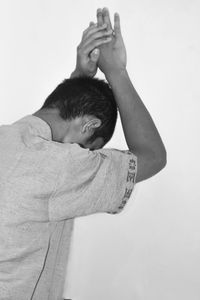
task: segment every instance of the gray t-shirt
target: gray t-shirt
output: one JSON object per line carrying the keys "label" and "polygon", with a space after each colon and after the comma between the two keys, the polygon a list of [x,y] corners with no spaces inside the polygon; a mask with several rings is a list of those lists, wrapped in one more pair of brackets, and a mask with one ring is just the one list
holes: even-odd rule
{"label": "gray t-shirt", "polygon": [[121,211],[129,198],[134,187],[137,167],[137,158],[132,152],[113,149],[101,149],[93,151],[81,148],[77,143],[59,143],[52,141],[51,129],[48,124],[38,117],[30,115],[23,118],[11,125],[4,125],[0,127],[0,300],[62,300],[66,266],[74,218],[104,212],[113,214]]}

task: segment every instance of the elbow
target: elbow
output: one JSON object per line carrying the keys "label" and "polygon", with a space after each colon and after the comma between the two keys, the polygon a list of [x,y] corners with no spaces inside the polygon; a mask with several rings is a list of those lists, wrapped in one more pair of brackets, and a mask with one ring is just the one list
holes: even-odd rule
{"label": "elbow", "polygon": [[158,172],[165,168],[165,167],[167,164],[167,153],[165,147],[157,156],[157,160],[156,158],[157,164]]}

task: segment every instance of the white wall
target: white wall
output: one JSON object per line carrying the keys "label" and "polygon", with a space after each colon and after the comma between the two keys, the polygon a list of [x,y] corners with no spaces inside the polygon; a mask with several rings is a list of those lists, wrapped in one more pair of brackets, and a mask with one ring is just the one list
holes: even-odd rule
{"label": "white wall", "polygon": [[[0,124],[9,123],[35,111],[40,107],[44,99],[61,80],[69,76],[75,65],[75,52],[83,31],[87,27],[90,20],[94,20],[96,7],[108,6],[112,14],[116,11],[120,13],[123,32],[128,54],[128,70],[136,88],[153,117],[166,146],[168,154],[168,165],[161,173],[148,180],[137,185],[136,191],[123,213],[116,215],[99,214],[77,219],[74,233],[68,279],[68,287],[65,291],[65,296],[71,296],[73,300],[195,300],[200,299],[200,201],[199,182],[200,175],[199,156],[199,116],[200,40],[199,35],[200,21],[200,2],[196,0],[109,0],[105,1],[95,0],[74,1],[60,0],[5,0],[0,0],[0,34],[1,38],[0,57],[0,97],[1,101]],[[108,146],[123,149],[127,149],[119,121],[116,134]]]}

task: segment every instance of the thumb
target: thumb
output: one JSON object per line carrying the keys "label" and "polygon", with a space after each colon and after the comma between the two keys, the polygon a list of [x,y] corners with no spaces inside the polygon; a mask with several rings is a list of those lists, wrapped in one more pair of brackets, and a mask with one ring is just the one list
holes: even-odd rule
{"label": "thumb", "polygon": [[96,63],[98,61],[100,54],[100,50],[97,48],[96,48],[90,53],[90,57],[91,61]]}

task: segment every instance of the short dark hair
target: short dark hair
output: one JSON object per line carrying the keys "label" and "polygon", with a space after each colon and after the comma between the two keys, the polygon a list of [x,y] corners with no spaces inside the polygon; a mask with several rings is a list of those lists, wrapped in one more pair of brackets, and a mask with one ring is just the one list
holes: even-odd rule
{"label": "short dark hair", "polygon": [[66,79],[56,87],[56,89],[48,96],[43,105],[42,108],[58,108],[60,115],[63,119],[74,119],[74,118],[86,115],[93,115],[101,120],[102,123],[100,127],[96,128],[94,134],[90,138],[88,142],[92,142],[98,137],[103,137],[105,145],[111,138],[113,134],[116,125],[117,117],[117,105],[111,88],[108,83],[103,80],[97,78],[83,77],[79,77],[75,78]]}

